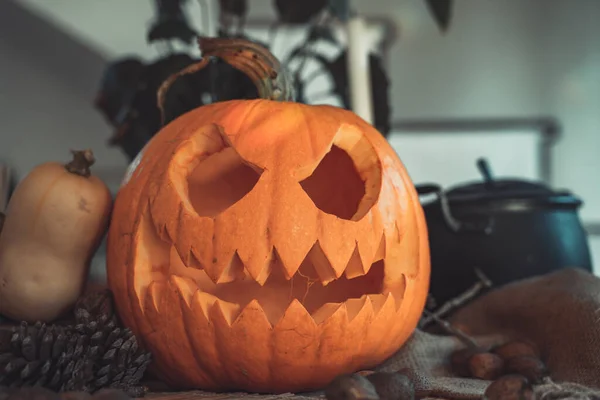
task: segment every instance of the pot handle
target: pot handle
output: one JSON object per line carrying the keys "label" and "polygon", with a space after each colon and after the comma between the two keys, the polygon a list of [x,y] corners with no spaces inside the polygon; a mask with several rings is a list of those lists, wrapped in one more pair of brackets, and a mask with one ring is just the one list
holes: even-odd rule
{"label": "pot handle", "polygon": [[478,224],[461,221],[454,217],[451,212],[449,202],[445,193],[439,185],[435,184],[423,184],[421,185],[416,185],[416,190],[419,195],[435,194],[439,200],[444,221],[451,230],[456,233],[479,233],[489,235],[493,232],[494,222],[494,218],[490,216],[485,224]]}

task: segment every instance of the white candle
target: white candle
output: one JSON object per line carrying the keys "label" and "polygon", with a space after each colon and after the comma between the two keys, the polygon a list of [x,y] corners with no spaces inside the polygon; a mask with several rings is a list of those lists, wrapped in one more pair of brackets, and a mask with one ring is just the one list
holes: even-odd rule
{"label": "white candle", "polygon": [[205,6],[203,9],[203,22],[205,26],[203,28],[204,31],[203,34],[208,37],[216,37],[218,28],[216,21],[220,20],[218,14],[219,8],[218,4],[215,4],[217,0],[207,0],[201,3]]}
{"label": "white candle", "polygon": [[349,88],[351,109],[358,115],[369,123],[373,124],[373,114],[371,92],[371,86],[369,58],[369,50],[367,38],[367,28],[364,19],[358,16],[354,16],[349,19],[347,23],[348,47],[347,66],[350,86]]}

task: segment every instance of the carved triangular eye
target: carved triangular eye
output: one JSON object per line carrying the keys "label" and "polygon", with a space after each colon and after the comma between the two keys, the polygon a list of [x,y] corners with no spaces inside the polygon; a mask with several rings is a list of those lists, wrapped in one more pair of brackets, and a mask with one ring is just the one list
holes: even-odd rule
{"label": "carved triangular eye", "polygon": [[365,186],[354,165],[352,160],[348,154],[337,146],[332,146],[331,151],[325,155],[311,176],[300,182],[303,189],[308,195],[314,203],[317,208],[326,213],[331,214],[343,219],[350,220],[354,215],[358,209],[359,204],[365,193]]}
{"label": "carved triangular eye", "polygon": [[370,143],[363,137],[361,132],[355,128],[348,127],[337,134],[330,151],[323,158],[310,176],[300,182],[303,189],[314,203],[317,208],[326,213],[334,215],[341,219],[357,221],[366,215],[377,200],[381,184],[381,169],[376,152]]}
{"label": "carved triangular eye", "polygon": [[187,180],[189,200],[199,216],[215,217],[232,206],[239,201],[255,187],[263,170],[244,161],[232,145],[218,130],[214,129],[209,132],[198,133],[195,138],[196,148],[202,150],[199,161],[191,162]]}

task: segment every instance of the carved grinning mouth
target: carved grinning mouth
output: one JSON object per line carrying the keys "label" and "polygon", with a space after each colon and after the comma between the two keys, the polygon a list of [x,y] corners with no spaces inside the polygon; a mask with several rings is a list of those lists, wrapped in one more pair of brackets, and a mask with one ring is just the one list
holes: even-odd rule
{"label": "carved grinning mouth", "polygon": [[[323,322],[335,312],[341,304],[346,303],[349,321],[358,314],[368,298],[376,315],[386,302],[393,301],[398,310],[404,293],[405,285],[401,284],[389,289],[384,289],[384,261],[377,256],[378,260],[371,264],[366,273],[356,267],[359,262],[355,252],[342,276],[336,278],[334,271],[317,243],[313,247],[294,275],[288,278],[275,250],[273,253],[268,276],[257,280],[248,272],[237,254],[232,259],[230,265],[215,283],[204,270],[186,266],[174,246],[159,237],[149,217],[145,217],[140,224],[140,236],[136,253],[136,269],[151,269],[151,274],[147,275],[153,283],[165,282],[172,277],[182,278],[190,290],[196,291],[200,298],[204,314],[208,316],[211,307],[218,301],[226,319],[232,324],[246,306],[255,299],[261,305],[271,325],[276,325],[292,302],[297,299],[313,318],[317,324]],[[138,280],[137,284],[144,284]]]}
{"label": "carved grinning mouth", "polygon": [[[193,252],[189,251],[182,257],[178,249],[176,229],[169,229],[157,222],[153,215],[153,206],[149,204],[140,221],[137,231],[135,257],[136,281],[140,293],[146,293],[152,282],[161,283],[175,279],[178,286],[186,286],[181,292],[192,293],[199,298],[205,316],[210,315],[210,309],[218,304],[230,325],[251,302],[258,301],[272,327],[276,325],[291,305],[299,302],[318,324],[324,321],[336,312],[344,304],[350,321],[369,303],[376,315],[384,306],[400,307],[405,289],[405,280],[395,278],[392,285],[385,283],[385,238],[382,232],[380,244],[369,263],[360,255],[358,242],[342,270],[334,268],[317,240],[293,274],[289,276],[290,268],[285,268],[276,248],[272,250],[260,275],[252,274],[236,251],[230,260],[211,260],[221,264],[225,261],[225,267],[215,275],[214,268],[205,266]],[[180,190],[180,198],[188,198],[193,209],[200,216],[213,217],[237,202],[254,188],[260,175],[246,164],[231,147],[225,145],[202,161],[202,168],[197,168],[198,163],[189,163],[186,190]],[[311,176],[301,183],[303,189],[319,208],[344,219],[353,219],[365,194],[365,184],[358,175],[346,153],[333,146]],[[337,193],[337,196],[322,196],[327,186],[326,193]],[[204,176],[207,171],[215,173],[211,176]]]}

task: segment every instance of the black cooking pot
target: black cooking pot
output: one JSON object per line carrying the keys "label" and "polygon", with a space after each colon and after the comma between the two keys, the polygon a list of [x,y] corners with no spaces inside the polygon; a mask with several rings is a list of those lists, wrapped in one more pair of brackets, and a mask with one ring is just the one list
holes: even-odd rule
{"label": "black cooking pot", "polygon": [[438,185],[417,185],[418,195],[434,195],[434,201],[421,200],[428,225],[432,266],[430,290],[438,305],[466,291],[478,279],[475,270],[479,269],[497,286],[513,281],[569,267],[579,267],[592,272],[592,265],[587,237],[578,214],[582,201],[567,191],[554,191],[545,185],[522,180],[495,180],[486,161],[480,158],[477,165],[484,178],[483,182],[470,183],[453,188],[446,192]]}

